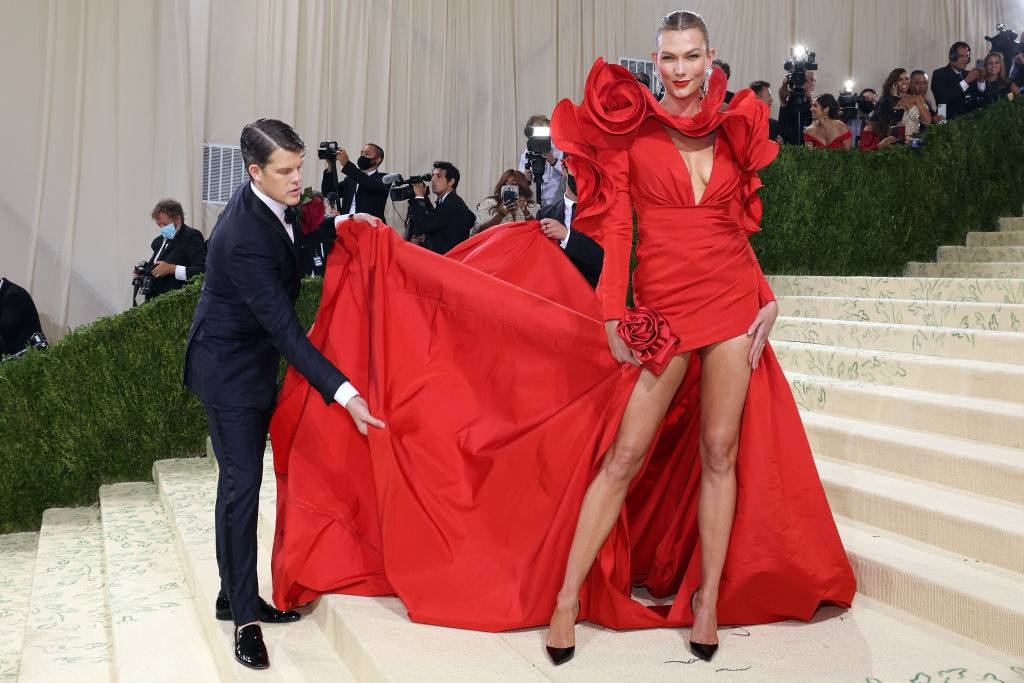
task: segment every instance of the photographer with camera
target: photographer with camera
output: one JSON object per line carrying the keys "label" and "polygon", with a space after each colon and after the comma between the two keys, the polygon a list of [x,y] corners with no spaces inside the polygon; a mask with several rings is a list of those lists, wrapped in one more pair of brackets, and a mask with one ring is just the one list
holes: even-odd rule
{"label": "photographer with camera", "polygon": [[133,268],[135,295],[142,294],[146,302],[169,291],[181,288],[187,279],[205,272],[207,252],[205,239],[200,231],[185,225],[182,205],[175,200],[165,199],[158,202],[150,214],[161,234],[150,243],[153,254],[148,261],[139,264]]}
{"label": "photographer with camera", "polygon": [[[369,142],[363,146],[355,163],[351,161],[347,151],[332,141],[320,142],[318,157],[326,162],[326,168],[323,174],[321,186],[321,192],[325,198],[331,193],[335,193],[339,199],[340,205],[338,209],[340,215],[352,215],[358,212],[367,213],[383,220],[387,201],[389,188],[383,181],[384,175],[379,169],[384,157],[384,150],[378,145]],[[345,177],[343,181],[338,181],[338,164]]]}
{"label": "photographer with camera", "polygon": [[971,48],[966,42],[958,41],[949,48],[949,64],[934,71],[932,75],[932,91],[940,114],[950,121],[969,112],[976,108],[977,100],[985,88],[981,68],[966,70],[971,58]]}
{"label": "photographer with camera", "polygon": [[803,145],[803,131],[812,123],[811,106],[817,78],[815,56],[814,52],[806,53],[801,49],[794,51],[794,59],[787,60],[784,65],[787,72],[779,89],[779,122],[784,144]]}
{"label": "photographer with camera", "polygon": [[46,339],[43,335],[37,309],[30,295],[25,289],[5,278],[0,277],[0,356],[7,354],[13,356],[21,354],[30,346],[37,348],[47,348]]}
{"label": "photographer with camera", "polygon": [[[527,148],[522,154],[520,160],[520,168],[525,174],[530,183],[536,185],[539,177],[540,187],[537,201],[542,206],[555,202],[563,191],[564,171],[562,164],[562,152],[550,144],[550,117],[538,114],[529,117],[524,132],[528,139]],[[532,140],[547,138],[546,150],[542,152],[531,151]],[[533,129],[537,129],[537,135],[533,134]]]}
{"label": "photographer with camera", "polygon": [[408,233],[409,241],[442,255],[467,238],[475,220],[475,216],[455,190],[459,184],[460,173],[454,165],[446,161],[435,161],[430,180],[430,188],[438,199],[434,205],[427,196],[427,187],[422,178],[417,178],[412,184],[414,196],[410,201],[408,212],[409,224]]}
{"label": "photographer with camera", "polygon": [[476,207],[476,222],[470,231],[470,236],[502,223],[533,220],[540,208],[539,204],[533,201],[533,193],[525,173],[513,169],[507,169],[502,175],[495,187],[493,194],[484,198]]}

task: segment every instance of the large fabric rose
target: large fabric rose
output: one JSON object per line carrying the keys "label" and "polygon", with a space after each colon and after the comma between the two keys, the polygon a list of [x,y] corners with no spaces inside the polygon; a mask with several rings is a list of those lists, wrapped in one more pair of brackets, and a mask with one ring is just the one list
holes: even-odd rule
{"label": "large fabric rose", "polygon": [[318,228],[325,215],[325,206],[323,200],[315,196],[302,205],[300,212],[300,223],[302,234],[307,235]]}
{"label": "large fabric rose", "polygon": [[639,361],[649,370],[659,376],[673,356],[681,340],[671,332],[668,321],[654,309],[647,307],[638,307],[633,309],[628,309],[616,328],[616,333],[636,354]]}

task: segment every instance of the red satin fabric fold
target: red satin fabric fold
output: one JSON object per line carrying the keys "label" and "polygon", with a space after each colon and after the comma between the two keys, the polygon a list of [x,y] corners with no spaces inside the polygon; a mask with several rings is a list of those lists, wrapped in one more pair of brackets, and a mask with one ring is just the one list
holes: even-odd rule
{"label": "red satin fabric fold", "polygon": [[[327,592],[399,596],[415,621],[492,631],[546,624],[553,607],[584,492],[614,434],[640,370],[612,362],[594,294],[558,247],[540,234],[535,222],[500,226],[475,237],[445,258],[404,242],[391,230],[348,220],[340,224],[311,341],[350,377],[388,427],[360,437],[344,409],[328,405],[291,369],[271,425],[278,490],[278,514],[273,557],[274,600],[281,608],[306,603]],[[770,348],[752,377],[741,429],[737,515],[718,605],[722,624],[809,618],[822,601],[848,605],[856,587],[824,496],[788,385]],[[696,524],[700,367],[694,358],[617,525],[601,551],[583,589],[581,617],[616,629],[690,624],[688,596],[699,581],[700,554]],[[664,607],[650,608],[630,598],[631,584],[646,584],[655,596],[681,596]]]}

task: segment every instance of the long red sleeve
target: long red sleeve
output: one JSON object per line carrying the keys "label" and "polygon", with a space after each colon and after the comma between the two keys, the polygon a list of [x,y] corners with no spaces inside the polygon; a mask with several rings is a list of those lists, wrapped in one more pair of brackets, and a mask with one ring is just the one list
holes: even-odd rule
{"label": "long red sleeve", "polygon": [[597,291],[601,304],[602,315],[605,320],[621,319],[625,311],[633,233],[632,204],[629,189],[629,165],[627,151],[598,150],[598,158],[608,179],[612,183],[614,194],[610,207],[600,221],[599,241],[604,251],[603,269]]}

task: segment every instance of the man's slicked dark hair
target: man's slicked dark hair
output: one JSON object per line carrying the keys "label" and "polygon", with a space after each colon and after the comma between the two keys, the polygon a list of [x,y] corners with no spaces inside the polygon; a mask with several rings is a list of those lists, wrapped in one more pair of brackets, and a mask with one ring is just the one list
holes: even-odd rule
{"label": "man's slicked dark hair", "polygon": [[262,168],[266,165],[275,150],[282,149],[301,154],[305,149],[304,142],[295,130],[289,125],[279,120],[273,119],[261,118],[245,126],[242,131],[240,138],[240,145],[244,163],[247,173],[250,165],[255,164]]}
{"label": "man's slicked dark hair", "polygon": [[443,170],[447,179],[454,182],[452,189],[457,189],[460,178],[459,170],[451,163],[446,161],[435,161],[433,164],[433,168]]}
{"label": "man's slicked dark hair", "polygon": [[755,94],[758,94],[762,89],[766,88],[770,88],[770,83],[764,80],[756,80],[751,83],[749,87],[753,90]]}

